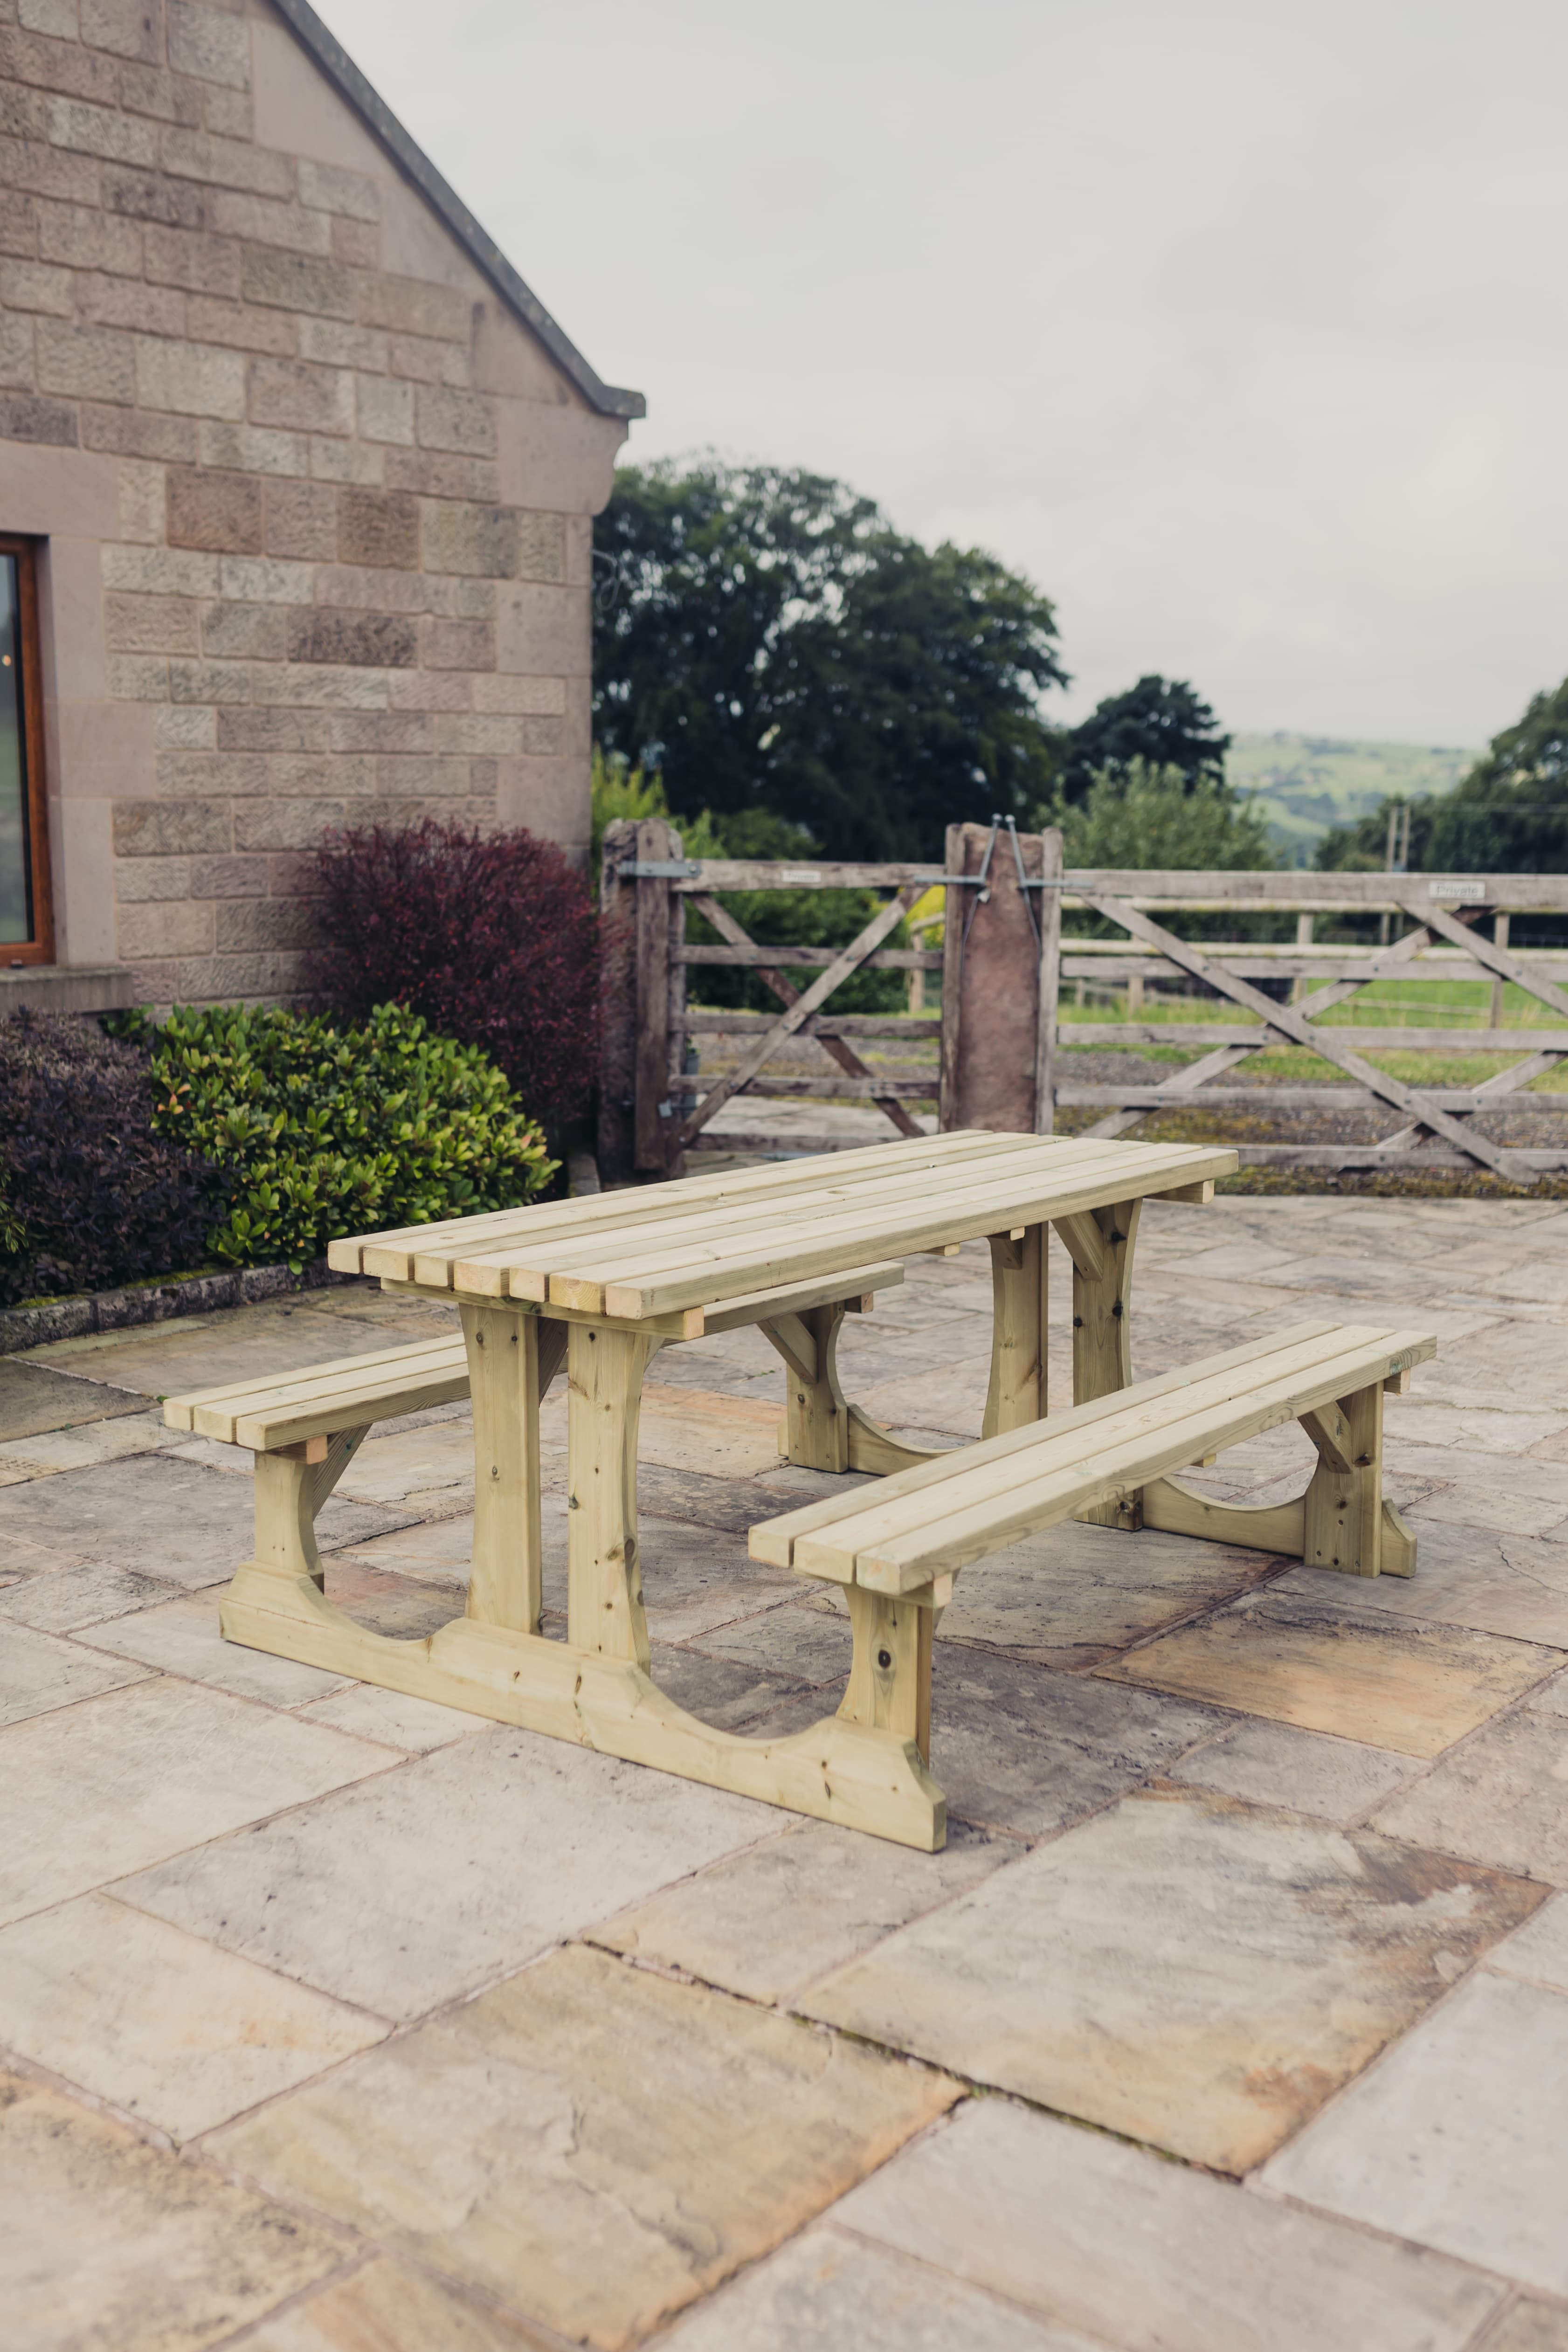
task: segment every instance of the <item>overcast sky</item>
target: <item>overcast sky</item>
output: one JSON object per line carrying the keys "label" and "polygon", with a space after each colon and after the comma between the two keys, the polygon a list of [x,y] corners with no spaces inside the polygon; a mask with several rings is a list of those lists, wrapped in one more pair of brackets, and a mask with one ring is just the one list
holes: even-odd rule
{"label": "overcast sky", "polygon": [[318,0],[330,25],[603,377],[647,394],[626,455],[644,458],[703,448],[838,474],[916,535],[979,543],[1029,574],[1056,602],[1072,691],[1056,706],[1068,718],[1150,669],[1193,679],[1229,726],[1478,746],[1568,670],[1568,303],[1563,302],[1568,12],[1560,0]]}

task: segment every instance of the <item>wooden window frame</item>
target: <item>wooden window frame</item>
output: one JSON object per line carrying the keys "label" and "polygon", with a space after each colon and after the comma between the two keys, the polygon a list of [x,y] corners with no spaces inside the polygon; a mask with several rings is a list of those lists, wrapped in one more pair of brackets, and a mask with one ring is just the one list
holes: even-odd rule
{"label": "wooden window frame", "polygon": [[37,582],[37,541],[0,531],[0,554],[16,558],[17,565],[23,742],[26,788],[26,827],[31,884],[32,937],[26,942],[0,942],[0,963],[12,966],[52,964],[55,951],[52,888],[42,707],[43,694]]}

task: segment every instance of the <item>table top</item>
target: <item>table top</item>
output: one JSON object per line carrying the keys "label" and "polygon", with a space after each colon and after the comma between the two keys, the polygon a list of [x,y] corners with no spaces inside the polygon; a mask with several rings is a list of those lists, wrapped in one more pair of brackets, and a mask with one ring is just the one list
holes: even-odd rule
{"label": "table top", "polygon": [[795,1160],[740,1172],[704,1176],[332,1242],[327,1254],[333,1268],[492,1300],[510,1298],[637,1321],[745,1297],[752,1293],[1139,1198],[1184,1192],[1191,1198],[1237,1166],[1234,1150],[1204,1146],[969,1130]]}

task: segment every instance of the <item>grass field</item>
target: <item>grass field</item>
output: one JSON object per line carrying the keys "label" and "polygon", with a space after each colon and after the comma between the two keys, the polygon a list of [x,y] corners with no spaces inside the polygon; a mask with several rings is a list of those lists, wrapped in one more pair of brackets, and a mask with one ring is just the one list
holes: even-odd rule
{"label": "grass field", "polygon": [[[1376,981],[1321,1017],[1323,1027],[1484,1029],[1490,1025],[1491,987],[1489,982],[1423,978],[1407,982]],[[1458,1086],[1478,1084],[1516,1057],[1495,1053],[1436,1054],[1415,1047],[1408,1053],[1381,1049],[1364,1057],[1403,1082]],[[1299,1082],[1344,1080],[1332,1065],[1303,1047],[1273,1048],[1239,1066],[1233,1084],[1289,1077]],[[1140,1017],[1142,1024],[1210,1024],[1233,1027],[1247,1022],[1241,1009],[1216,1000],[1148,996]],[[1504,983],[1502,1025],[1531,1030],[1563,1027],[1568,1053],[1568,1023],[1513,983]],[[1065,994],[1058,1012],[1061,1024],[1121,1023],[1127,1019],[1125,992],[1118,992],[1113,1001],[1077,1006]],[[1197,1057],[1194,1047],[1130,1046],[1150,1059],[1179,1066]],[[1568,1091],[1567,1062],[1532,1082],[1532,1091]]]}
{"label": "grass field", "polygon": [[1371,813],[1385,798],[1449,791],[1469,768],[1478,754],[1464,749],[1326,738],[1282,732],[1235,736],[1226,761],[1226,779],[1245,792],[1256,793],[1269,824],[1275,851],[1291,865],[1310,865],[1318,841],[1331,827]]}

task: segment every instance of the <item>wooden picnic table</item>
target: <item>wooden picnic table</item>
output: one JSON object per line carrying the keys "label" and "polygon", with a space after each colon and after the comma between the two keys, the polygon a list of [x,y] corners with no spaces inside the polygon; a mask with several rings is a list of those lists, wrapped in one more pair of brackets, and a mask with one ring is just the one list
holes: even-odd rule
{"label": "wooden picnic table", "polygon": [[[253,1589],[242,1570],[224,1603],[224,1626],[235,1638],[834,1820],[874,1826],[886,1805],[889,1754],[873,1670],[854,1675],[840,1714],[788,1738],[755,1741],[710,1728],[678,1706],[652,1681],[637,1531],[637,1406],[647,1369],[661,1347],[752,1322],[783,1357],[788,1381],[784,1448],[792,1461],[826,1470],[900,1473],[930,1458],[897,1440],[842,1395],[835,1349],[845,1309],[900,1273],[903,1259],[989,1242],[995,1321],[984,1436],[994,1438],[1046,1414],[1047,1234],[1054,1225],[1073,1265],[1074,1404],[1085,1404],[1129,1384],[1131,1265],[1142,1200],[1206,1201],[1237,1156],[1224,1148],[973,1131],[916,1139],[340,1241],[328,1253],[334,1267],[458,1304],[468,1353],[476,1445],[476,1521],[468,1613],[418,1643],[371,1633],[329,1604],[306,1577],[286,1607],[275,1574]],[[563,1362],[568,1374],[568,1625],[566,1642],[542,1637],[539,1406]],[[1085,1515],[1117,1522],[1115,1502]]]}

